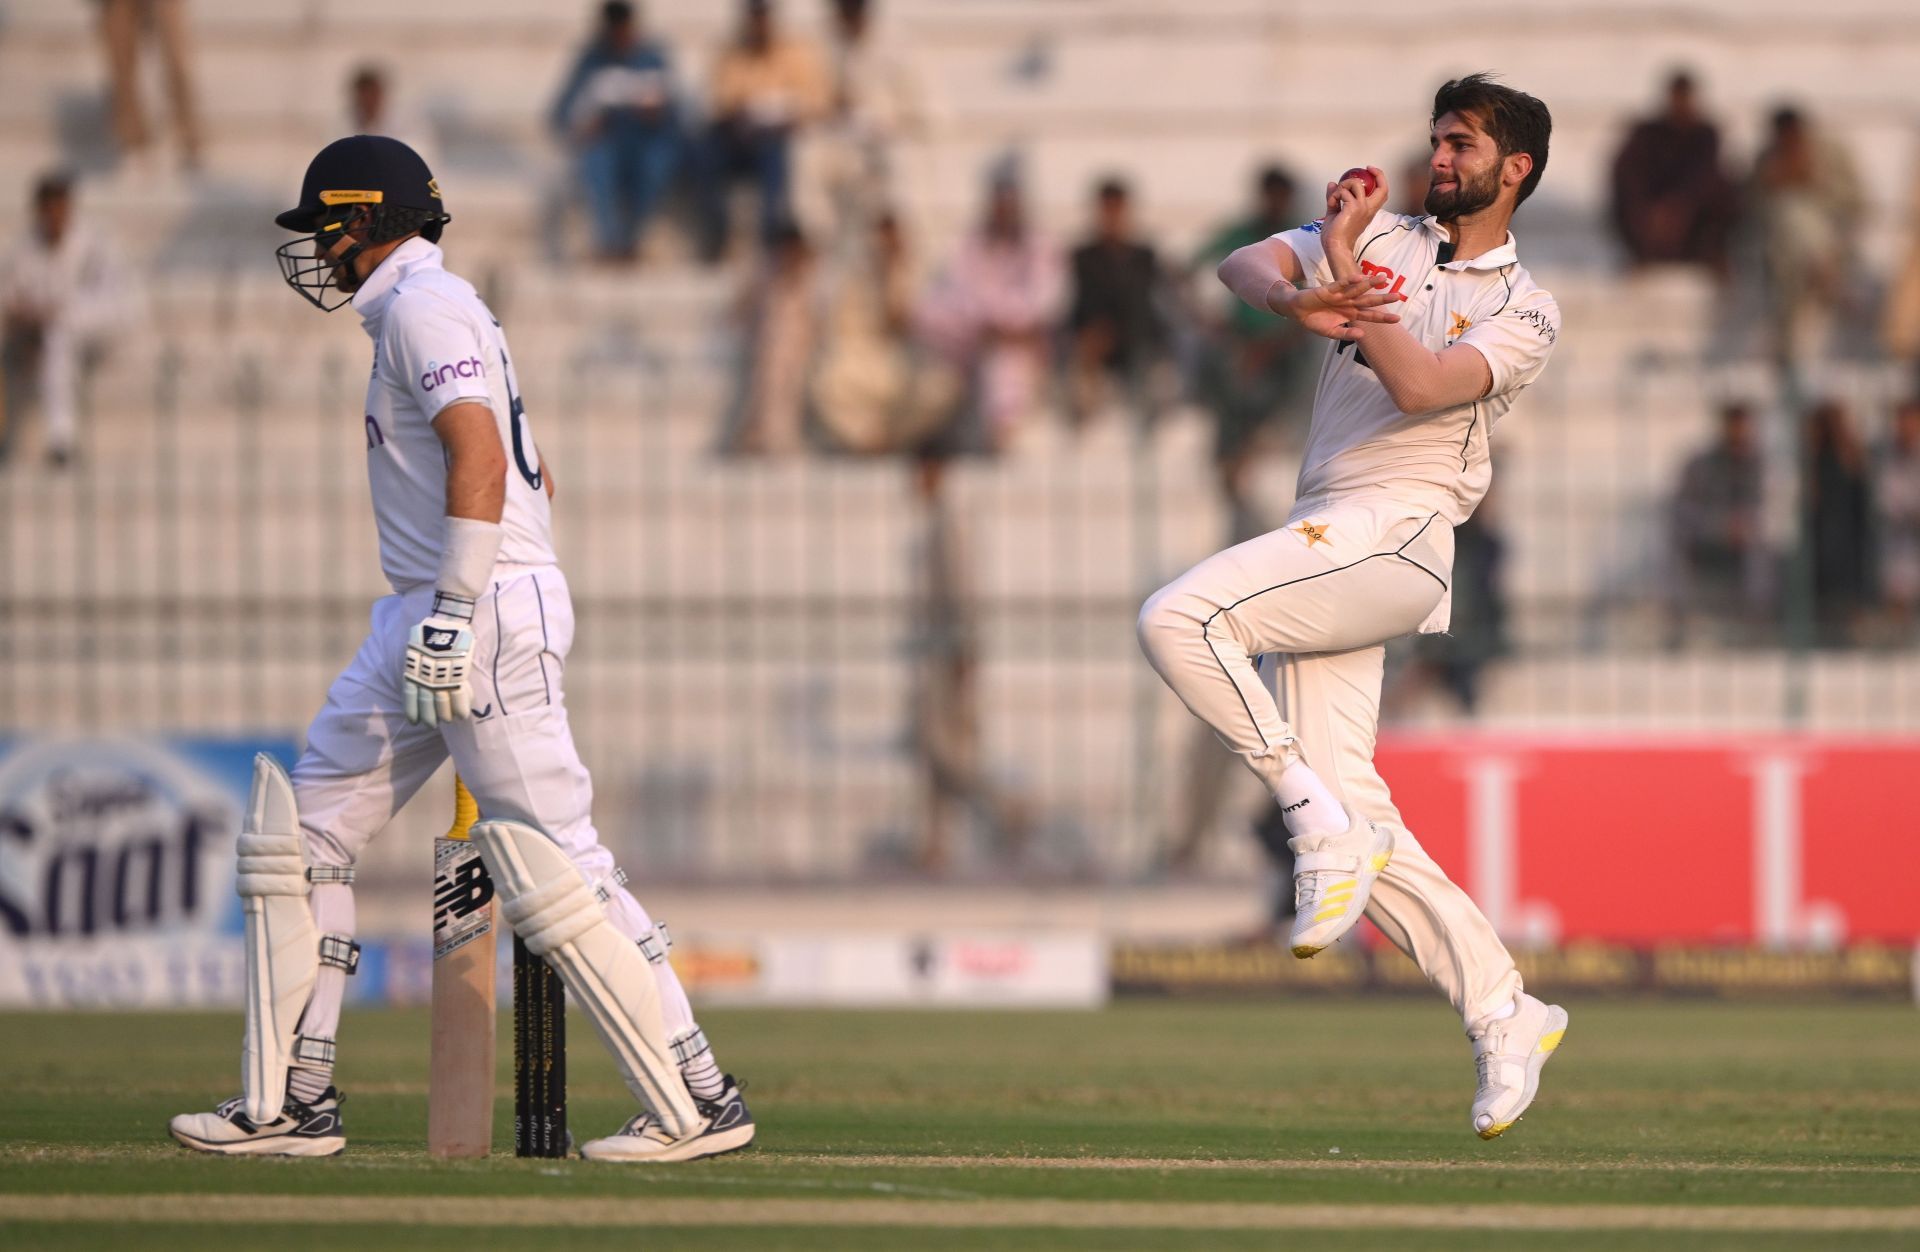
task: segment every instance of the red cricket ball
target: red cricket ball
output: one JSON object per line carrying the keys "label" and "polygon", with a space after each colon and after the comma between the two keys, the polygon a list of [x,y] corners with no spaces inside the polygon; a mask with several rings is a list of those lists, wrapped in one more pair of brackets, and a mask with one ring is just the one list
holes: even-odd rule
{"label": "red cricket ball", "polygon": [[1338,182],[1344,182],[1353,179],[1359,179],[1366,195],[1371,195],[1378,188],[1378,180],[1368,169],[1354,166],[1339,176]]}

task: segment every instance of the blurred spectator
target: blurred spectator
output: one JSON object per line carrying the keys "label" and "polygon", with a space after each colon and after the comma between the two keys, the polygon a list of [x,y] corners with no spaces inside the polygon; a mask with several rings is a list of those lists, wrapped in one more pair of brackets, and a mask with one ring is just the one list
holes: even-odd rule
{"label": "blurred spectator", "polygon": [[[1180,794],[1165,858],[1167,870],[1189,872],[1199,864],[1207,840],[1218,827],[1223,809],[1235,803],[1236,780],[1242,778],[1238,757],[1223,745],[1211,729],[1203,724],[1192,729],[1186,759],[1179,770]],[[1250,437],[1216,463],[1219,486],[1227,507],[1226,547],[1272,530],[1278,522],[1272,510],[1275,501],[1256,495],[1248,485],[1257,462],[1255,440]],[[1287,834],[1282,823],[1278,843],[1271,841],[1262,816],[1252,819],[1251,829],[1285,882],[1275,901],[1275,919],[1284,920],[1292,913],[1291,853],[1286,847]],[[1260,810],[1280,811],[1269,803]],[[1261,659],[1263,674],[1269,660]]]}
{"label": "blurred spectator", "polygon": [[[1309,340],[1292,321],[1256,310],[1223,289],[1214,274],[1220,262],[1238,248],[1300,225],[1310,210],[1297,202],[1295,180],[1285,168],[1274,163],[1259,170],[1248,211],[1225,222],[1194,253],[1187,273],[1202,284],[1203,293],[1190,310],[1198,331],[1194,365],[1195,398],[1215,419],[1214,458],[1217,484],[1228,510],[1224,548],[1271,530],[1284,516],[1284,499],[1276,501],[1255,494],[1250,485],[1264,437],[1295,402],[1304,400],[1303,384],[1310,375]],[[1206,838],[1218,827],[1223,807],[1234,800],[1235,759],[1208,727],[1196,724],[1182,772],[1182,792],[1167,851],[1167,868],[1179,872],[1197,866]],[[1272,832],[1256,820],[1250,827],[1281,871],[1283,886],[1275,895],[1275,919],[1285,919],[1292,911],[1291,858],[1282,824],[1277,844],[1267,838]]]}
{"label": "blurred spectator", "polygon": [[761,204],[760,221],[763,238],[772,239],[778,227],[791,219],[790,190],[791,147],[797,130],[825,116],[830,102],[829,83],[818,52],[811,43],[777,33],[769,0],[743,0],[741,32],[719,59],[711,91],[709,132],[701,151],[703,257],[714,262],[724,254],[731,226],[727,192],[735,181],[750,180],[758,187]]}
{"label": "blurred spectator", "polygon": [[1699,109],[1693,77],[1683,70],[1668,78],[1663,110],[1634,124],[1613,161],[1611,207],[1613,226],[1633,265],[1676,263],[1702,265],[1717,275],[1725,275],[1727,234],[1735,214],[1735,192],[1721,165],[1719,129]]}
{"label": "blurred spectator", "polygon": [[831,49],[831,111],[813,149],[840,239],[859,242],[883,207],[897,200],[894,184],[897,144],[926,130],[926,118],[920,81],[901,48],[875,34],[874,6],[867,0],[834,0],[833,43]]}
{"label": "blurred spectator", "polygon": [[873,223],[870,243],[841,265],[830,280],[825,341],[813,382],[815,409],[824,431],[842,451],[878,453],[919,445],[933,428],[952,422],[960,391],[955,371],[922,358],[912,335],[916,280],[906,238],[897,217],[883,209]]}
{"label": "blurred spectator", "polygon": [[745,361],[737,407],[721,449],[726,452],[783,455],[799,451],[803,442],[809,379],[821,324],[822,298],[814,249],[796,224],[789,222],[779,225],[757,268],[742,291],[741,303],[746,324]]}
{"label": "blurred spectator", "polygon": [[1107,380],[1115,378],[1137,385],[1144,371],[1164,352],[1166,333],[1161,306],[1164,295],[1159,261],[1152,247],[1135,239],[1130,189],[1122,180],[1108,177],[1098,185],[1095,195],[1095,223],[1092,237],[1071,253],[1072,296],[1067,316],[1073,408],[1081,420],[1091,415],[1104,399]]}
{"label": "blurred spectator", "polygon": [[994,451],[1005,448],[1038,404],[1047,373],[1050,328],[1056,324],[1064,287],[1059,255],[1027,222],[1019,180],[1010,167],[1002,167],[991,179],[987,214],[980,229],[963,241],[953,259],[936,279],[915,316],[920,335],[953,368],[961,373],[977,430],[975,441]]}
{"label": "blurred spectator", "polygon": [[1909,384],[1920,390],[1920,163],[1916,163],[1909,213],[1909,241],[1903,263],[1890,284],[1883,313],[1882,341],[1888,355],[1914,369]]}
{"label": "blurred spectator", "polygon": [[1386,701],[1397,709],[1409,706],[1426,691],[1437,688],[1451,698],[1461,714],[1472,718],[1478,711],[1483,670],[1510,650],[1507,628],[1508,610],[1503,577],[1507,543],[1499,515],[1498,491],[1490,491],[1470,517],[1455,529],[1451,625],[1446,633],[1417,635],[1409,642],[1410,660],[1393,683]]}
{"label": "blurred spectator", "polygon": [[101,34],[108,61],[110,105],[114,132],[121,156],[144,166],[152,135],[143,109],[139,79],[139,62],[144,38],[155,40],[164,71],[166,87],[182,166],[190,171],[199,167],[201,143],[190,72],[185,0],[101,0]]}
{"label": "blurred spectator", "polygon": [[915,627],[915,665],[911,716],[913,741],[924,771],[926,808],[917,857],[921,870],[938,875],[952,868],[956,859],[955,820],[970,813],[996,859],[1016,862],[1028,852],[1035,824],[1034,809],[1028,797],[996,780],[985,761],[979,705],[977,615],[962,524],[947,490],[948,452],[938,437],[925,446],[915,461],[915,488],[923,519],[922,541],[911,565],[921,580]]}
{"label": "blurred spectator", "polygon": [[610,0],[601,6],[598,29],[580,53],[552,109],[552,127],[575,151],[592,221],[596,252],[602,261],[619,262],[635,259],[639,239],[670,186],[680,160],[681,140],[671,63],[664,47],[643,35],[633,4]]}
{"label": "blurred spectator", "polygon": [[381,66],[366,63],[357,68],[348,81],[346,133],[379,135],[400,140],[418,152],[432,169],[436,166],[428,136],[428,128],[424,120],[395,101],[387,73]]}
{"label": "blurred spectator", "polygon": [[1844,299],[1854,236],[1863,210],[1863,195],[1850,154],[1838,140],[1817,131],[1796,108],[1784,107],[1773,113],[1768,141],[1756,160],[1748,195],[1761,256],[1771,350],[1781,363],[1799,359],[1810,347],[1822,343]]}
{"label": "blurred spectator", "polygon": [[1735,634],[1750,638],[1754,627],[1764,625],[1772,595],[1772,561],[1764,540],[1764,463],[1749,405],[1735,402],[1722,407],[1717,441],[1687,461],[1674,494],[1672,521],[1681,582],[1675,606],[1675,638],[1688,611],[1702,611]]}
{"label": "blurred spectator", "polygon": [[1833,647],[1857,643],[1862,616],[1874,599],[1875,567],[1872,526],[1874,508],[1864,449],[1845,407],[1831,400],[1818,403],[1808,415],[1805,510],[1806,541],[1812,563],[1812,585],[1819,642]]}
{"label": "blurred spectator", "polygon": [[75,191],[69,176],[54,173],[40,178],[32,194],[32,229],[0,263],[0,313],[5,314],[0,341],[0,374],[4,374],[5,392],[0,398],[0,462],[5,460],[19,431],[27,395],[35,396],[45,424],[45,448],[51,463],[64,466],[75,453],[77,396],[82,374],[104,349],[107,333],[124,318],[127,293],[115,254],[97,234],[75,219]]}
{"label": "blurred spectator", "polygon": [[1879,583],[1882,600],[1897,631],[1904,637],[1911,631],[1920,608],[1920,399],[1910,399],[1898,406],[1893,419],[1891,437],[1874,463],[1873,486],[1876,520]]}
{"label": "blurred spectator", "polygon": [[1410,153],[1403,164],[1398,178],[1391,190],[1393,199],[1392,210],[1408,216],[1422,216],[1426,214],[1425,201],[1431,178],[1431,154],[1424,151]]}
{"label": "blurred spectator", "polygon": [[[1195,363],[1195,392],[1201,404],[1216,418],[1215,458],[1224,491],[1237,516],[1247,513],[1234,485],[1244,480],[1241,468],[1261,434],[1294,403],[1303,400],[1314,362],[1310,339],[1293,321],[1255,309],[1221,288],[1213,272],[1232,251],[1298,225],[1321,206],[1317,198],[1311,207],[1297,203],[1295,180],[1285,168],[1272,164],[1259,172],[1250,210],[1219,228],[1194,255],[1191,271],[1205,283],[1206,298],[1196,312],[1202,333]],[[1263,532],[1268,526],[1248,520],[1258,528],[1228,536],[1233,543]]]}

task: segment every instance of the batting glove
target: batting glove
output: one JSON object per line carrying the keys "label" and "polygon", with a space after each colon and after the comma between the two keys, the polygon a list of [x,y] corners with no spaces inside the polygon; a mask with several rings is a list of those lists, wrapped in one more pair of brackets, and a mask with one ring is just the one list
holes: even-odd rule
{"label": "batting glove", "polygon": [[403,708],[410,722],[431,726],[472,716],[472,694],[467,672],[473,645],[473,635],[468,622],[436,612],[411,629],[403,670]]}

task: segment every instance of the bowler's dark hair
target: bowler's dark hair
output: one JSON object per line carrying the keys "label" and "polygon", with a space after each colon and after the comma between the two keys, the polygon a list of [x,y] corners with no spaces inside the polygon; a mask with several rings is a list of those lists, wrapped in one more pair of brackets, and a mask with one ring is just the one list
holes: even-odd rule
{"label": "bowler's dark hair", "polygon": [[1538,98],[1497,83],[1491,74],[1481,72],[1444,83],[1434,97],[1432,123],[1451,112],[1470,118],[1494,140],[1501,158],[1524,152],[1532,158],[1532,169],[1517,191],[1516,204],[1524,202],[1539,183],[1547,163],[1552,120],[1547,106]]}

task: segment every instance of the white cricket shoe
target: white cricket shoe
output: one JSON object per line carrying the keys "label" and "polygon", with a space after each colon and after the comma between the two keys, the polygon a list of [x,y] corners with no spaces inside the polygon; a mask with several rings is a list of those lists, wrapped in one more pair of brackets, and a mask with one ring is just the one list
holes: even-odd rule
{"label": "white cricket shoe", "polygon": [[668,1162],[687,1161],[734,1151],[749,1145],[755,1134],[754,1122],[735,1079],[730,1075],[725,1077],[726,1089],[718,1101],[695,1100],[699,1112],[707,1119],[704,1126],[679,1140],[673,1139],[651,1113],[642,1111],[613,1135],[584,1143],[580,1155],[591,1160],[634,1162]]}
{"label": "white cricket shoe", "polygon": [[1394,839],[1389,831],[1350,813],[1349,829],[1337,835],[1296,836],[1288,841],[1295,854],[1294,877],[1296,904],[1290,939],[1293,956],[1309,959],[1341,938],[1359,921],[1366,908],[1372,883],[1391,860]]}
{"label": "white cricket shoe", "polygon": [[1478,1085],[1472,1107],[1472,1127],[1482,1139],[1492,1140],[1511,1128],[1522,1117],[1536,1096],[1541,1071],[1563,1040],[1569,1020],[1566,1010],[1523,993],[1516,998],[1517,1009],[1513,1015],[1469,1030],[1478,1069]]}
{"label": "white cricket shoe", "polygon": [[219,1105],[212,1113],[182,1114],[171,1119],[169,1131],[176,1140],[194,1150],[225,1155],[270,1155],[304,1157],[324,1157],[338,1154],[345,1148],[344,1125],[339,1108],[344,1098],[331,1085],[316,1102],[306,1106],[289,1096],[278,1119],[266,1125],[257,1125],[244,1114],[245,1097],[237,1096]]}

